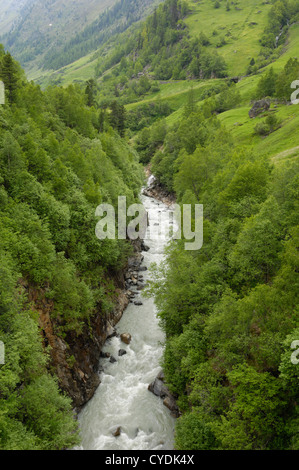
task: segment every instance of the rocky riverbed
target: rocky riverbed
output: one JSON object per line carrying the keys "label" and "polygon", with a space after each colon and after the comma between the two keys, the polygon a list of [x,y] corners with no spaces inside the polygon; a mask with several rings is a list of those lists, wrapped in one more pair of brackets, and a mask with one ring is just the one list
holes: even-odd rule
{"label": "rocky riverbed", "polygon": [[[160,264],[164,259],[164,252],[167,240],[163,239],[149,239],[145,238],[145,243],[140,242],[141,252],[136,252],[128,261],[128,265],[125,275],[125,294],[128,300],[128,306],[118,323],[110,328],[107,340],[102,350],[99,371],[101,383],[94,396],[83,409],[79,416],[83,450],[118,450],[173,449],[174,429],[175,419],[179,414],[174,398],[166,388],[160,364],[163,352],[164,334],[159,325],[154,299],[141,296],[149,277],[149,268],[152,263]],[[149,227],[158,225],[162,214],[169,210],[168,206],[155,198],[146,195],[147,188],[142,196],[142,201],[149,215]]]}

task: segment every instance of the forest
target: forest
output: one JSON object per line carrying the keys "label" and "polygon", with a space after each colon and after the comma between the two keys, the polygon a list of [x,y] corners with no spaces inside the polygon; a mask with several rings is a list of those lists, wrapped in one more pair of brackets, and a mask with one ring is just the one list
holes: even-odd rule
{"label": "forest", "polygon": [[[113,309],[114,276],[125,264],[131,248],[126,241],[97,239],[94,232],[96,225],[95,208],[103,201],[116,204],[118,195],[125,195],[131,203],[137,201],[143,177],[136,154],[110,125],[99,133],[99,111],[88,106],[87,94],[78,87],[50,88],[45,92],[32,82],[27,81],[22,70],[9,54],[2,49],[0,60],[1,77],[6,87],[6,104],[0,107],[1,133],[0,174],[0,220],[1,227],[0,256],[0,337],[5,346],[5,364],[0,367],[0,448],[10,450],[54,450],[73,447],[78,441],[78,426],[73,416],[71,399],[61,392],[57,379],[51,369],[49,353],[45,347],[39,326],[37,310],[27,296],[30,290],[56,304],[51,314],[56,334],[67,341],[69,332],[79,336],[83,326],[96,313],[103,315]],[[74,358],[69,357],[70,367]]]}
{"label": "forest", "polygon": [[70,63],[99,48],[101,44],[106,43],[109,38],[126,30],[133,24],[141,19],[144,15],[147,9],[151,7],[152,0],[141,1],[131,0],[121,0],[101,14],[99,18],[86,27],[83,31],[77,34],[64,45],[61,51],[57,47],[50,49],[46,54],[43,63],[44,69],[58,69]]}
{"label": "forest", "polygon": [[[24,71],[7,50],[0,49],[0,78],[5,84],[6,104],[0,107],[0,340],[6,344],[6,363],[0,367],[0,449],[35,449],[54,450],[74,447],[80,440],[71,399],[62,391],[40,331],[38,313],[27,295],[32,290],[55,305],[51,313],[56,335],[67,342],[71,334],[78,337],[96,314],[104,315],[113,310],[117,275],[125,266],[132,249],[125,240],[97,240],[93,233],[96,225],[95,208],[103,201],[117,206],[118,195],[126,196],[129,204],[138,202],[146,167],[155,177],[159,187],[180,204],[204,204],[204,244],[200,251],[185,251],[185,239],[168,243],[164,264],[151,266],[152,280],[146,288],[146,296],[155,298],[159,321],[165,335],[164,353],[161,365],[165,374],[165,383],[176,400],[180,413],[175,426],[175,450],[299,450],[298,364],[291,360],[294,342],[299,341],[299,137],[299,107],[291,103],[291,84],[299,78],[298,40],[299,0],[247,1],[206,1],[165,0],[142,22],[134,24],[142,15],[138,5],[122,1],[73,38],[61,51],[46,53],[44,68],[58,68],[93,52],[91,75],[71,84],[62,86],[67,69],[51,77],[46,88],[26,79]],[[231,24],[248,4],[258,19]],[[205,8],[215,16],[216,26],[208,30],[199,22]],[[262,108],[252,117],[255,103],[262,103]],[[245,56],[240,73],[237,55]],[[241,34],[248,28],[249,32],[244,45]],[[68,357],[71,370],[74,358]]]}
{"label": "forest", "polygon": [[239,145],[214,116],[206,117],[198,109],[167,132],[164,139],[164,152],[158,151],[152,159],[152,170],[163,183],[171,186],[181,204],[200,203],[204,204],[204,246],[199,252],[184,251],[184,243],[177,242],[169,247],[165,265],[155,272],[155,279],[149,291],[155,293],[161,321],[167,337],[163,364],[167,381],[176,396],[183,415],[178,422],[176,432],[176,449],[228,449],[232,450],[269,449],[298,449],[298,411],[296,402],[298,394],[298,368],[291,363],[291,345],[298,337],[298,162],[294,161],[277,168],[257,153]]}
{"label": "forest", "polygon": [[[299,338],[298,319],[299,281],[298,274],[299,198],[298,159],[291,159],[280,165],[274,165],[267,155],[261,155],[253,146],[242,146],[218,119],[221,113],[240,106],[241,96],[234,83],[228,82],[201,101],[195,100],[194,89],[190,89],[181,119],[169,126],[164,118],[139,132],[135,145],[143,160],[151,163],[151,169],[163,186],[176,195],[178,204],[204,204],[204,243],[201,251],[189,252],[184,250],[184,241],[172,243],[168,248],[166,261],[162,267],[154,269],[154,278],[148,293],[155,294],[161,322],[167,337],[163,363],[167,382],[177,398],[182,415],[176,426],[176,449],[213,450],[217,449],[236,450],[299,449],[298,388],[299,369],[291,361],[291,343]],[[287,103],[290,95],[290,83],[299,76],[299,64],[297,58],[290,58],[279,74],[270,69],[260,77],[252,95],[254,99],[273,98],[278,103]],[[271,112],[253,130],[258,135],[268,136],[280,126],[275,113]],[[274,17],[270,14],[270,25],[262,39],[263,53],[266,41],[270,48],[278,27],[273,28]],[[285,4],[276,1],[274,7],[278,17],[287,18]]]}

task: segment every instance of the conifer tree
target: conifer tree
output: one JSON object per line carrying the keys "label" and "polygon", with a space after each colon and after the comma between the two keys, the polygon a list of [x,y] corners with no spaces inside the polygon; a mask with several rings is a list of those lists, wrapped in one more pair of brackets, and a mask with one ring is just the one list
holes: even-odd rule
{"label": "conifer tree", "polygon": [[16,102],[18,83],[18,72],[17,67],[10,53],[8,51],[4,56],[2,60],[1,69],[1,77],[3,81],[7,95],[8,100],[10,104]]}
{"label": "conifer tree", "polygon": [[86,82],[86,86],[85,93],[87,96],[87,105],[90,107],[94,106],[95,104],[96,83],[94,79],[90,79]]}
{"label": "conifer tree", "polygon": [[124,137],[125,131],[125,114],[126,112],[124,106],[117,103],[117,101],[113,101],[111,104],[110,125],[119,133],[121,137]]}

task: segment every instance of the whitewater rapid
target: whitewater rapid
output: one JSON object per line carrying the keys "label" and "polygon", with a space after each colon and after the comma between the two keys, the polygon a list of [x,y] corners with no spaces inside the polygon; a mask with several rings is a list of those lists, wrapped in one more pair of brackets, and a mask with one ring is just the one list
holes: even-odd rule
{"label": "whitewater rapid", "polygon": [[[123,344],[118,336],[107,341],[102,352],[108,352],[117,359],[117,363],[110,363],[108,359],[101,359],[99,367],[101,383],[94,396],[82,410],[78,417],[80,429],[82,450],[169,450],[173,449],[175,419],[171,415],[169,410],[163,405],[163,401],[148,391],[148,386],[156,377],[161,370],[160,363],[163,351],[164,334],[158,325],[157,313],[153,298],[144,299],[141,291],[135,299],[144,302],[140,307],[131,303],[125,311],[121,320],[116,327],[118,333],[130,333],[133,341],[128,345]],[[149,268],[152,263],[160,264],[164,258],[164,251],[168,240],[162,239],[146,239],[146,243],[151,250],[142,253],[144,257],[142,265]],[[160,222],[160,217],[166,214],[169,209],[166,205],[154,199],[142,195],[141,200],[149,215],[150,227],[157,226]],[[118,427],[122,428],[120,436],[114,438],[113,434]],[[117,357],[120,349],[126,350],[127,354],[121,357]],[[148,271],[142,272],[145,282],[149,275]]]}

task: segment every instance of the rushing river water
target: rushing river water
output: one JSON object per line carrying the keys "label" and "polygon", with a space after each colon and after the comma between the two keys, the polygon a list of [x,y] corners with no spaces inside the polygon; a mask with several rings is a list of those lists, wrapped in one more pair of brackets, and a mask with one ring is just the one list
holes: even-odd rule
{"label": "rushing river water", "polygon": [[[110,352],[118,360],[114,364],[105,359],[101,359],[100,366],[104,369],[101,373],[101,384],[93,397],[79,415],[79,419],[82,441],[81,450],[173,450],[173,440],[175,419],[170,415],[170,411],[164,406],[162,400],[148,391],[148,386],[161,370],[160,361],[163,351],[164,335],[158,324],[153,298],[145,299],[140,295],[143,306],[129,305],[116,328],[118,333],[129,333],[133,336],[130,345],[124,345],[117,336],[106,342],[103,352]],[[149,251],[143,253],[144,257],[143,266],[149,267],[154,262],[158,264],[163,260],[166,240],[153,240],[147,239],[146,244],[150,247]],[[142,196],[142,202],[149,215],[150,227],[155,226],[159,223],[161,214],[165,213],[170,210],[165,205],[151,198]],[[114,437],[113,432],[120,426],[122,434],[118,437]],[[118,358],[118,349],[125,349],[127,354]],[[148,276],[147,271],[143,273],[145,281]]]}

